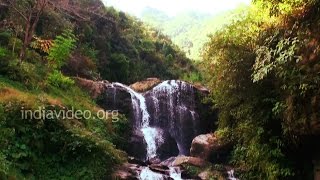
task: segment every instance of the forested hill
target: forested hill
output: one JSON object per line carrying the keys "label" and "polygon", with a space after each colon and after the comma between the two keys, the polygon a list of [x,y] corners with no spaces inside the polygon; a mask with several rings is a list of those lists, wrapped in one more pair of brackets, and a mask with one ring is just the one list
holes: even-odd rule
{"label": "forested hill", "polygon": [[[26,51],[24,57],[26,63],[31,59],[36,62],[47,54],[42,49],[38,49],[30,45],[46,40],[52,40],[63,33],[65,30],[69,30],[75,35],[76,41],[76,50],[72,53],[72,57],[62,68],[65,73],[71,76],[78,76],[93,79],[105,79],[127,83],[133,82],[148,77],[159,77],[165,79],[172,79],[181,77],[186,73],[195,70],[190,61],[175,45],[173,45],[170,39],[159,32],[145,25],[137,19],[127,14],[117,11],[110,7],[105,7],[100,0],[81,1],[71,0],[48,1],[48,4],[42,9],[33,9],[33,17],[30,22],[26,22],[31,26],[36,25],[28,30],[29,36],[25,42],[25,28],[24,24],[28,14],[28,9],[32,8],[28,1],[17,2],[13,1],[7,5],[4,3],[9,1],[2,0],[1,9],[1,45],[6,46],[9,42],[8,50],[12,50],[14,53],[21,54],[21,50]],[[10,8],[13,4],[16,8]],[[39,17],[35,15],[39,12]]]}
{"label": "forested hill", "polygon": [[202,49],[205,43],[209,41],[208,35],[214,33],[225,25],[229,24],[236,17],[237,13],[241,8],[240,6],[237,11],[227,11],[212,15],[196,12],[183,12],[171,17],[165,14],[165,13],[153,8],[145,8],[141,15],[141,19],[145,22],[158,29],[162,32],[170,37],[174,43],[178,45],[187,55],[191,59],[198,61],[202,60]]}

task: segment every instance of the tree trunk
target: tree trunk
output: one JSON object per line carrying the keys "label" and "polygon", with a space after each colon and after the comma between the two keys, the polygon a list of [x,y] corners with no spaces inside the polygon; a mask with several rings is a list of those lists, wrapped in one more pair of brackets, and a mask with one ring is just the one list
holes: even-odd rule
{"label": "tree trunk", "polygon": [[19,59],[20,57],[20,61],[21,63],[23,59],[24,59],[26,51],[28,45],[29,35],[30,28],[31,24],[30,26],[32,15],[32,13],[30,13],[28,17],[28,20],[27,20],[25,29],[24,38],[23,44],[21,49]]}
{"label": "tree trunk", "polygon": [[[46,5],[46,1],[42,1],[43,4],[39,4],[35,5],[34,9],[38,7],[39,9],[40,8],[35,15],[33,19],[33,12],[31,11],[28,16],[28,19],[26,25],[23,45],[21,50],[20,53],[20,61],[22,61],[25,57],[27,47],[29,46],[31,42],[37,25],[39,21],[41,15]],[[37,6],[41,6],[39,7]]]}

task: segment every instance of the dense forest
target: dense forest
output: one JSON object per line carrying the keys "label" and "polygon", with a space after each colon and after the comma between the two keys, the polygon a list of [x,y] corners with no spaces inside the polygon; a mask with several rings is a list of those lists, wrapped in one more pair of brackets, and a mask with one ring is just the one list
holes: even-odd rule
{"label": "dense forest", "polygon": [[211,90],[211,99],[220,110],[219,119],[219,133],[224,137],[235,143],[231,161],[239,168],[243,170],[243,179],[299,179],[312,179],[313,168],[311,163],[318,163],[319,157],[319,110],[320,106],[319,99],[319,39],[318,32],[320,19],[319,14],[320,6],[319,1],[300,1],[256,0],[251,7],[240,13],[237,19],[227,26],[210,36],[210,42],[206,44],[203,54],[204,60],[203,64],[206,76],[207,84]]}
{"label": "dense forest", "polygon": [[[88,82],[118,82],[129,84],[152,77],[164,80],[172,79],[183,80],[199,87],[199,83],[207,87],[208,96],[201,102],[218,111],[218,120],[215,127],[211,131],[225,144],[232,145],[223,164],[233,167],[239,179],[315,179],[316,168],[320,165],[320,110],[320,49],[319,45],[320,13],[320,0],[253,0],[250,6],[240,7],[213,17],[205,15],[185,14],[172,19],[152,9],[145,11],[142,20],[103,4],[100,0],[0,0],[0,179],[111,179],[111,175],[118,165],[128,161],[127,151],[130,127],[130,118],[124,114],[120,114],[116,124],[111,117],[101,118],[96,117],[67,120],[59,118],[41,120],[21,119],[21,110],[36,110],[40,107],[55,110],[71,109],[89,111],[94,114],[103,108],[98,104],[103,100],[92,96],[76,82],[81,78]],[[192,173],[200,171],[199,169],[185,168]],[[212,167],[222,167],[214,161]]]}

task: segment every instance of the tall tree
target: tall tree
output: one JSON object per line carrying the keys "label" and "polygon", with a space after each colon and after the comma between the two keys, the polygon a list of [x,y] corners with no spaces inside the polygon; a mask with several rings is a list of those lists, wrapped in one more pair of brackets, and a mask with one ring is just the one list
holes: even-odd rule
{"label": "tall tree", "polygon": [[20,60],[24,59],[27,47],[29,46],[31,42],[37,25],[42,14],[44,10],[47,6],[48,4],[48,0],[18,0],[20,1],[14,0],[1,0],[1,5],[6,6],[8,6],[10,10],[15,11],[18,16],[23,20],[24,27],[23,44],[19,54]]}

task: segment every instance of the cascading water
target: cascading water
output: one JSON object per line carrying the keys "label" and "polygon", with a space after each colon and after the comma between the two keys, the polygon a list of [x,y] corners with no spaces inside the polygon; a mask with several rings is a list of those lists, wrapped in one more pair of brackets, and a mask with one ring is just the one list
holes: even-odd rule
{"label": "cascading water", "polygon": [[150,168],[146,167],[143,169],[142,170],[140,174],[140,178],[138,179],[143,180],[163,180],[163,175],[158,173],[156,173],[150,170]]}
{"label": "cascading water", "polygon": [[228,180],[237,180],[239,179],[235,178],[234,174],[234,170],[233,169],[227,172],[228,174]]}
{"label": "cascading water", "polygon": [[199,116],[196,110],[194,86],[182,81],[176,80],[169,80],[161,83],[156,86],[144,95],[146,96],[148,108],[152,114],[150,118],[151,123],[161,127],[165,129],[169,132],[171,137],[175,139],[178,149],[180,155],[188,155],[192,139],[197,135],[199,135]]}
{"label": "cascading water", "polygon": [[[114,101],[113,103],[117,105],[121,107],[122,103],[114,103],[116,101],[116,97],[125,97],[125,102],[131,101],[130,109],[134,118],[132,122],[133,126],[133,135],[132,142],[137,142],[134,149],[138,150],[146,144],[146,151],[137,151],[145,155],[136,154],[141,159],[151,160],[150,162],[157,159],[164,160],[173,156],[182,155],[188,155],[193,138],[201,133],[206,126],[201,125],[199,113],[196,102],[199,102],[198,96],[196,96],[195,87],[185,82],[176,80],[171,80],[162,82],[150,90],[142,94],[135,91],[129,87],[120,83],[115,83],[109,84],[111,95],[109,95],[110,99]],[[182,180],[181,175],[181,169],[178,167],[170,167],[170,165],[164,174],[154,172],[151,167],[141,167],[138,174],[140,180],[160,180],[167,179]],[[145,141],[139,141],[143,137]],[[126,95],[123,94],[125,91]]]}
{"label": "cascading water", "polygon": [[170,173],[170,177],[175,180],[182,180],[181,173],[181,169],[178,167],[169,167]]}
{"label": "cascading water", "polygon": [[143,134],[146,142],[147,144],[147,159],[150,159],[156,157],[157,143],[157,141],[161,141],[160,134],[156,128],[154,128],[150,127],[149,120],[150,116],[147,110],[146,101],[143,95],[140,94],[136,92],[129,87],[120,83],[114,83],[114,85],[122,88],[129,92],[131,96],[134,113],[134,115],[136,120],[140,120],[141,118],[141,122],[140,127],[139,127]]}

